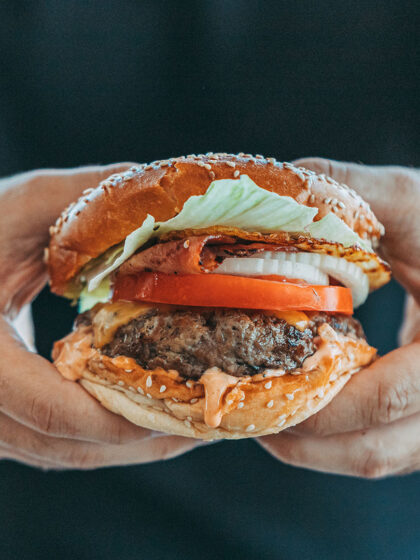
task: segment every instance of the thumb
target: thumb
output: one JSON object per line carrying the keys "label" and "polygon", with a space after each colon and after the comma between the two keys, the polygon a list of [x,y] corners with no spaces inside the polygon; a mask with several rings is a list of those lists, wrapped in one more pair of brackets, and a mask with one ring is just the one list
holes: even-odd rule
{"label": "thumb", "polygon": [[409,181],[411,173],[416,171],[396,166],[371,166],[314,157],[298,159],[295,164],[314,171],[319,174],[324,174],[352,188],[361,195],[364,200],[370,204],[377,218],[387,226],[388,234],[392,231],[393,222],[399,222],[398,208],[394,205],[390,205],[390,201],[396,196],[404,184]]}
{"label": "thumb", "polygon": [[[0,192],[2,203],[2,210],[5,216],[10,216],[6,233],[12,234],[14,228],[21,233],[26,223],[33,233],[43,236],[48,237],[48,228],[68,205],[79,197],[84,190],[95,188],[104,179],[114,173],[118,173],[128,169],[134,164],[127,162],[102,166],[95,165],[66,169],[43,169],[22,173],[13,177],[0,179]],[[17,208],[27,207],[30,205],[31,212],[26,216],[23,222]],[[13,216],[16,216],[16,220],[12,220]]]}

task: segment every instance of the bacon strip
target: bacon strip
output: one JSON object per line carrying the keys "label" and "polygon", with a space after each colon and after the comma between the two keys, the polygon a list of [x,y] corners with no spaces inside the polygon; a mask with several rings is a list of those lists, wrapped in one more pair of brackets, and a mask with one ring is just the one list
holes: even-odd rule
{"label": "bacon strip", "polygon": [[238,244],[234,238],[221,235],[204,235],[202,236],[194,236],[179,240],[175,240],[159,243],[134,255],[119,268],[119,275],[131,275],[145,271],[151,271],[169,274],[193,274],[210,272],[219,266],[225,258],[234,256],[241,257],[251,256],[261,251],[290,250],[292,248],[263,243]]}
{"label": "bacon strip", "polygon": [[234,239],[220,235],[202,235],[163,243],[159,243],[149,248],[134,255],[120,267],[119,274],[124,275],[135,274],[139,272],[146,271],[162,272],[169,274],[190,274],[208,272],[215,269],[220,263],[217,262],[215,253],[210,249],[205,246],[210,242],[229,243],[234,243]]}

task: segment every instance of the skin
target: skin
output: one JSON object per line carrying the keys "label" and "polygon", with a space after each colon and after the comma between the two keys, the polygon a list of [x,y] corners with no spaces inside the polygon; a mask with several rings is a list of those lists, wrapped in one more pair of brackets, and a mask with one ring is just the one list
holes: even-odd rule
{"label": "skin", "polygon": [[406,314],[400,338],[403,346],[382,357],[353,377],[340,393],[326,408],[299,425],[279,434],[260,438],[259,443],[276,458],[289,464],[319,471],[374,479],[392,475],[410,473],[420,469],[420,221],[418,217],[420,206],[420,173],[416,170],[399,167],[370,167],[314,158],[298,160],[299,165],[327,175],[354,188],[371,206],[378,219],[384,224],[386,231],[381,247],[382,256],[391,263],[394,276],[408,291]]}
{"label": "skin", "polygon": [[150,462],[175,457],[200,445],[196,440],[156,433],[133,425],[121,417],[108,412],[78,384],[64,380],[52,364],[38,355],[28,351],[9,322],[23,305],[30,302],[47,282],[46,270],[43,260],[43,249],[48,243],[49,227],[65,207],[79,196],[84,189],[94,187],[110,174],[129,168],[130,163],[104,167],[89,167],[67,170],[45,170],[31,172],[0,180],[0,329],[0,455],[0,459],[10,459],[45,469],[61,469],[66,468],[89,469],[98,467]]}

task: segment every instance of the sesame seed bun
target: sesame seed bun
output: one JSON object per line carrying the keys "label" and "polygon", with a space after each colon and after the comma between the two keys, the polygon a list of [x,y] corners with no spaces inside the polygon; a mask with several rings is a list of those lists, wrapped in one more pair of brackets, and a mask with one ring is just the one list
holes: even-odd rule
{"label": "sesame seed bun", "polygon": [[149,213],[158,221],[165,221],[175,216],[191,196],[204,194],[213,180],[236,178],[245,173],[261,188],[294,198],[299,204],[319,208],[316,221],[332,211],[362,238],[370,240],[375,247],[384,230],[370,209],[369,205],[351,189],[324,175],[319,175],[288,163],[281,163],[272,158],[265,158],[241,153],[237,155],[209,153],[205,155],[180,157],[136,166],[124,173],[111,176],[66,209],[51,229],[51,237],[47,260],[52,291],[63,295],[68,284],[86,263],[105,252],[108,248],[123,241],[127,235],[139,227]]}

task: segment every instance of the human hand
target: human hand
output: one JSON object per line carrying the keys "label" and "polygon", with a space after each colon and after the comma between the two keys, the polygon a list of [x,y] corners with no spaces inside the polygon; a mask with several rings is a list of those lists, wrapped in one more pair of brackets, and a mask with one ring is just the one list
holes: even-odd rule
{"label": "human hand", "polygon": [[328,406],[301,424],[277,435],[260,438],[259,443],[275,457],[286,463],[320,471],[369,478],[377,478],[395,474],[410,473],[420,468],[420,218],[420,172],[400,167],[370,167],[315,158],[299,160],[297,164],[319,173],[323,173],[354,188],[371,206],[377,217],[385,226],[386,234],[382,242],[381,251],[392,267],[395,278],[404,286],[409,294],[404,324],[401,333],[401,340],[405,345],[381,358],[354,376]]}
{"label": "human hand", "polygon": [[95,187],[102,180],[111,174],[129,168],[129,163],[102,167],[87,167],[69,170],[44,170],[31,172],[0,180],[0,334],[0,459],[8,458],[44,468],[89,468],[147,462],[174,457],[195,447],[198,442],[187,438],[168,436],[137,427],[122,418],[106,410],[79,385],[63,379],[51,363],[26,349],[9,322],[25,304],[31,301],[44,285],[47,279],[46,268],[43,262],[43,249],[48,245],[48,229],[65,207],[79,196],[84,189]]}

